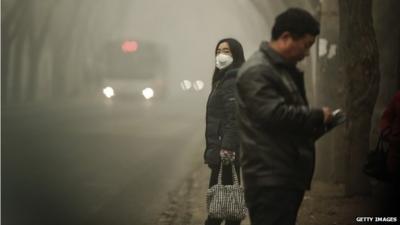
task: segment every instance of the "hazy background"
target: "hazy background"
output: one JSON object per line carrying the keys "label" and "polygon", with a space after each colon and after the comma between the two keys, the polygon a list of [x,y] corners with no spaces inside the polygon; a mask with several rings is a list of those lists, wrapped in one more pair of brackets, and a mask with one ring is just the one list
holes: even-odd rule
{"label": "hazy background", "polygon": [[[299,64],[305,71],[307,94],[312,105],[329,105],[335,108],[343,107],[344,79],[339,79],[340,70],[338,64],[339,15],[337,1],[331,0],[205,0],[199,1],[187,0],[1,0],[1,83],[2,223],[10,225],[39,224],[94,224],[98,225],[155,224],[171,196],[193,170],[203,166],[205,107],[214,68],[214,51],[216,43],[222,38],[233,37],[242,43],[247,58],[257,49],[261,41],[269,40],[271,25],[276,15],[290,6],[298,6],[307,9],[321,21],[321,36],[312,49],[310,58]],[[384,108],[399,84],[398,62],[399,36],[397,9],[399,5],[397,0],[374,1],[373,10],[374,23],[379,47],[381,76],[379,96],[372,121],[371,137],[376,137],[376,124]],[[343,184],[348,171],[344,165],[345,149],[339,144],[343,130],[338,130],[323,138],[318,144],[317,160],[316,179]],[[154,92],[154,98],[145,99],[141,91],[150,86]],[[115,96],[108,99],[103,91],[105,87],[113,87]]]}
{"label": "hazy background", "polygon": [[[201,1],[187,1],[75,0],[43,0],[27,1],[3,0],[2,5],[2,217],[4,224],[154,224],[165,209],[168,199],[193,170],[203,165],[205,107],[214,68],[214,51],[216,43],[222,38],[233,37],[242,43],[247,57],[258,48],[261,41],[269,38],[269,25],[252,2],[243,0]],[[136,42],[138,51],[126,53],[121,47],[127,41]],[[144,87],[152,87],[156,97],[146,100],[140,93]],[[114,87],[115,97],[107,98],[102,92],[106,86]],[[201,81],[203,85],[194,87],[195,81]]]}

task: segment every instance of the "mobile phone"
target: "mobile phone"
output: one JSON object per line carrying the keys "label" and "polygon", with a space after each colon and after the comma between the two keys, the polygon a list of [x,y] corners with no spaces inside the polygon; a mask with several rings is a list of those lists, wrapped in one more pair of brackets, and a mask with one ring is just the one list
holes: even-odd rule
{"label": "mobile phone", "polygon": [[347,120],[346,116],[342,110],[341,109],[337,109],[332,112],[333,117],[333,121],[332,121],[334,125],[335,126],[339,125],[343,123]]}

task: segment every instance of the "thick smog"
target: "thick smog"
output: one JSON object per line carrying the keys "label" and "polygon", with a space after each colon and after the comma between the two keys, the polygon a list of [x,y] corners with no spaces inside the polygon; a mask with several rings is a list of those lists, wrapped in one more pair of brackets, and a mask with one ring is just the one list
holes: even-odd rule
{"label": "thick smog", "polygon": [[[222,224],[263,224],[281,213],[299,225],[328,224],[349,224],[372,221],[396,223],[400,219],[387,199],[398,199],[397,189],[399,184],[398,121],[391,113],[397,110],[398,98],[394,97],[400,86],[399,65],[400,48],[397,10],[400,6],[398,1],[346,0],[297,0],[267,1],[257,0],[187,1],[87,0],[79,1],[57,0],[3,0],[1,9],[2,29],[1,43],[2,159],[2,223],[6,225],[90,225],[156,224],[161,225]],[[219,184],[234,187],[242,214],[227,216],[212,215],[213,194]],[[379,148],[380,139],[388,150],[385,177],[379,177],[365,164],[372,163],[370,153]],[[257,217],[258,199],[284,205],[285,199],[296,205],[294,213],[276,208],[263,214],[266,218]],[[300,189],[298,200],[287,198],[292,192],[261,192],[262,188],[276,188],[284,190]],[[325,131],[316,134],[319,127]]]}

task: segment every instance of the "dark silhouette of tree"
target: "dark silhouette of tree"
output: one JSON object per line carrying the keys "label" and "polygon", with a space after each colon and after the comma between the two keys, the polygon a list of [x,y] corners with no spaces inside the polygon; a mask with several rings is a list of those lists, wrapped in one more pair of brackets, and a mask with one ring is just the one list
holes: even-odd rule
{"label": "dark silhouette of tree", "polygon": [[[39,64],[42,58],[41,57],[43,53],[43,48],[45,44],[48,40],[49,34],[51,30],[50,22],[51,22],[54,15],[54,10],[56,6],[60,1],[51,1],[50,5],[46,5],[47,10],[43,10],[43,18],[44,23],[40,24],[38,22],[39,31],[35,31],[35,14],[31,11],[31,25],[28,31],[29,43],[29,73],[27,90],[27,94],[24,100],[29,101],[33,101],[36,99],[39,83],[39,79],[38,75],[39,71]],[[29,7],[33,9],[33,6]],[[33,2],[30,3],[33,4]]]}
{"label": "dark silhouette of tree", "polygon": [[[2,58],[2,66],[1,70],[2,74],[2,102],[6,104],[9,100],[9,95],[15,96],[15,99],[19,100],[20,88],[19,84],[21,83],[20,78],[20,67],[12,66],[10,60],[13,59],[13,61],[21,61],[22,44],[24,40],[24,33],[28,26],[28,22],[29,20],[26,13],[29,9],[29,4],[26,4],[22,1],[14,1],[9,7],[2,7],[2,52],[1,50]],[[14,69],[13,75],[10,74],[10,70]],[[14,51],[12,51],[14,46],[15,46]]]}
{"label": "dark silhouette of tree", "polygon": [[[2,24],[2,97],[3,103],[14,102],[21,102],[35,99],[37,92],[38,82],[38,70],[44,44],[47,42],[51,26],[49,24],[52,19],[54,7],[61,1],[54,1],[46,2],[44,9],[40,13],[36,11],[34,6],[38,2],[30,1],[17,1],[9,3],[8,7],[3,9]],[[29,74],[27,79],[23,81],[22,74],[24,68]],[[38,18],[42,18],[41,22],[37,22]],[[26,59],[27,61],[26,65],[22,63]],[[25,95],[21,96],[24,91]],[[28,53],[28,57],[24,56]],[[26,82],[26,86],[22,85]],[[9,74],[11,70],[13,73]]]}
{"label": "dark silhouette of tree", "polygon": [[379,69],[378,50],[372,18],[372,0],[339,0],[340,24],[340,31],[339,40],[340,68],[344,74],[345,80],[345,107],[348,117],[345,134],[344,146],[346,153],[346,164],[347,174],[345,186],[346,192],[349,196],[368,193],[370,188],[367,177],[362,174],[362,169],[369,146],[369,133],[371,126],[371,118],[377,97],[379,86]]}
{"label": "dark silhouette of tree", "polygon": [[[321,1],[319,16],[320,14],[321,31],[317,45],[321,54],[318,58],[318,64],[319,72],[316,78],[317,88],[316,103],[320,106],[328,106],[334,108],[343,108],[343,81],[344,79],[338,69],[338,58],[337,50],[339,39],[339,8],[337,0]],[[344,183],[344,174],[345,174],[343,149],[341,141],[343,130],[343,126],[336,128],[317,142],[317,152],[316,171],[315,178],[326,182],[339,183]]]}
{"label": "dark silhouette of tree", "polygon": [[84,4],[86,2],[78,2],[74,2],[74,7],[68,9],[68,14],[71,16],[63,26],[63,29],[57,32],[57,35],[54,35],[51,41],[51,47],[53,59],[52,76],[51,90],[52,94],[55,98],[62,98],[66,96],[67,88],[67,84],[68,76],[75,76],[71,74],[68,74],[70,70],[68,67],[70,66],[70,61],[73,60],[74,52],[82,45],[74,41],[74,36],[78,36],[84,39],[88,34],[82,32],[78,34],[77,30],[85,23],[80,23],[79,20],[84,21],[86,20],[81,16],[87,9]]}

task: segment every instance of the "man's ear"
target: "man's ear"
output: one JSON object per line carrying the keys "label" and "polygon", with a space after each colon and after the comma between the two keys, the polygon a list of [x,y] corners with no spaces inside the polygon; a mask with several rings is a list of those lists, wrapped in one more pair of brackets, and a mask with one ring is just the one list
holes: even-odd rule
{"label": "man's ear", "polygon": [[279,38],[286,47],[290,42],[291,42],[293,37],[292,36],[289,32],[286,31],[282,33]]}
{"label": "man's ear", "polygon": [[280,40],[281,39],[285,41],[293,37],[292,36],[289,32],[288,32],[287,31],[283,32],[280,36]]}

